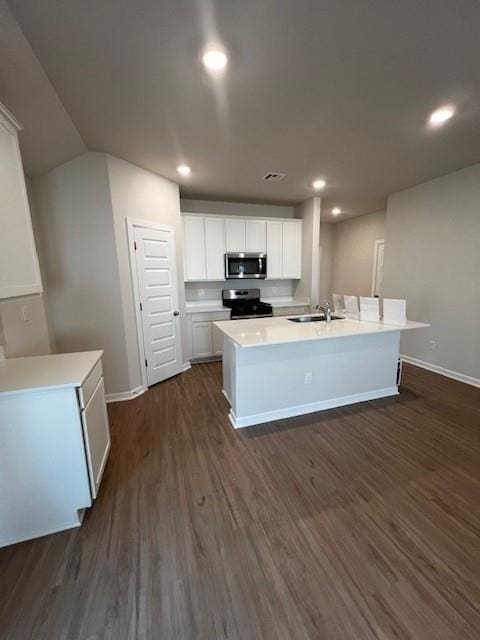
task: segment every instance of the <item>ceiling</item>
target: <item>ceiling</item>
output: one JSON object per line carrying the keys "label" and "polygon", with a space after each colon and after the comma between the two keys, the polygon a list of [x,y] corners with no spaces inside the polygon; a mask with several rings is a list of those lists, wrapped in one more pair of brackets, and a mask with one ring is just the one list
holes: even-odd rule
{"label": "ceiling", "polygon": [[[388,194],[480,161],[480,3],[476,0],[363,0],[118,0],[112,3],[95,0],[10,0],[9,5],[86,148],[110,153],[179,182],[184,197],[275,202],[292,205],[312,196],[311,181],[322,176],[328,181],[322,197],[326,207],[339,206],[350,216],[383,209]],[[200,65],[199,54],[209,42],[221,42],[229,51],[230,63],[222,78],[211,78]],[[430,111],[446,103],[456,104],[458,115],[443,128],[433,131],[425,126]],[[269,170],[288,174],[282,182],[267,185],[260,178]],[[174,169],[181,161],[191,165],[192,175],[181,179]],[[32,172],[43,171],[41,158],[30,167]]]}
{"label": "ceiling", "polygon": [[23,165],[27,173],[42,173],[86,151],[86,147],[48,79],[44,71],[4,0],[0,0],[0,99],[22,124],[25,128],[20,136]]}

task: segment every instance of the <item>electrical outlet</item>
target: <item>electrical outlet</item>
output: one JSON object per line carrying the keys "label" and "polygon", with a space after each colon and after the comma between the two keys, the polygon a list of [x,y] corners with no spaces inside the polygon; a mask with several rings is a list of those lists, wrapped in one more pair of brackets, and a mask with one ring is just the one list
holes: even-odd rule
{"label": "electrical outlet", "polygon": [[205,297],[205,290],[203,289],[199,289],[198,292],[198,297]]}
{"label": "electrical outlet", "polygon": [[438,345],[437,341],[433,340],[430,340],[428,343],[428,348],[431,350],[436,350]]}
{"label": "electrical outlet", "polygon": [[310,372],[306,372],[304,377],[304,381],[305,385],[308,385],[312,383],[312,373]]}
{"label": "electrical outlet", "polygon": [[28,322],[32,319],[31,318],[28,306],[27,305],[23,305],[21,308],[21,312],[22,318],[24,322]]}

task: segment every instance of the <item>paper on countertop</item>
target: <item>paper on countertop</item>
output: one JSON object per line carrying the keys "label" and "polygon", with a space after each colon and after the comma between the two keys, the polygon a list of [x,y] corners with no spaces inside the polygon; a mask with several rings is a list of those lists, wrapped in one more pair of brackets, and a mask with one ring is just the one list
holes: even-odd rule
{"label": "paper on countertop", "polygon": [[407,319],[406,316],[406,299],[391,299],[383,298],[383,319],[385,323],[404,325]]}
{"label": "paper on countertop", "polygon": [[358,305],[358,300],[357,296],[344,295],[344,301],[345,311],[346,315],[358,315],[359,310]]}
{"label": "paper on countertop", "polygon": [[337,313],[343,313],[344,309],[342,298],[342,294],[333,293],[332,296],[334,312]]}
{"label": "paper on countertop", "polygon": [[379,298],[371,297],[360,297],[360,319],[367,321],[379,321],[380,317]]}

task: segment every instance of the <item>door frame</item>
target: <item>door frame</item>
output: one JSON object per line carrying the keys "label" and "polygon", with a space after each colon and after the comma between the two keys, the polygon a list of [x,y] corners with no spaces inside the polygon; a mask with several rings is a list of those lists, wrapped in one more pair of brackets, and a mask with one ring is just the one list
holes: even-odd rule
{"label": "door frame", "polygon": [[385,239],[379,239],[374,241],[374,249],[373,262],[372,277],[371,292],[372,298],[375,294],[375,292],[378,276],[377,269],[379,248],[381,244],[385,245]]}
{"label": "door frame", "polygon": [[[135,228],[143,228],[161,231],[171,232],[173,241],[173,249],[172,256],[175,267],[175,276],[173,284],[177,292],[177,301],[179,301],[178,279],[175,240],[175,231],[173,226],[148,220],[130,217],[126,217],[127,239],[130,268],[130,277],[132,286],[134,305],[140,369],[143,389],[148,389],[148,384],[147,369],[145,365],[146,360],[142,319],[140,308],[140,294],[139,290],[137,266],[134,243],[135,239]],[[183,369],[182,323],[181,316],[178,325],[178,338],[179,344],[175,346],[178,350],[180,360]]]}

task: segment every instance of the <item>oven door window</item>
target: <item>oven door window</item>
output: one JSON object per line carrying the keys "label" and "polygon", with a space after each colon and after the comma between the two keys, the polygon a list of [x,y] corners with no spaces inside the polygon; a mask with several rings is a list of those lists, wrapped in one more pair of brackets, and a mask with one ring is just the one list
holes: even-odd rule
{"label": "oven door window", "polygon": [[236,258],[230,257],[228,260],[228,277],[239,278],[264,278],[266,275],[266,257],[256,258],[248,258],[250,257]]}

